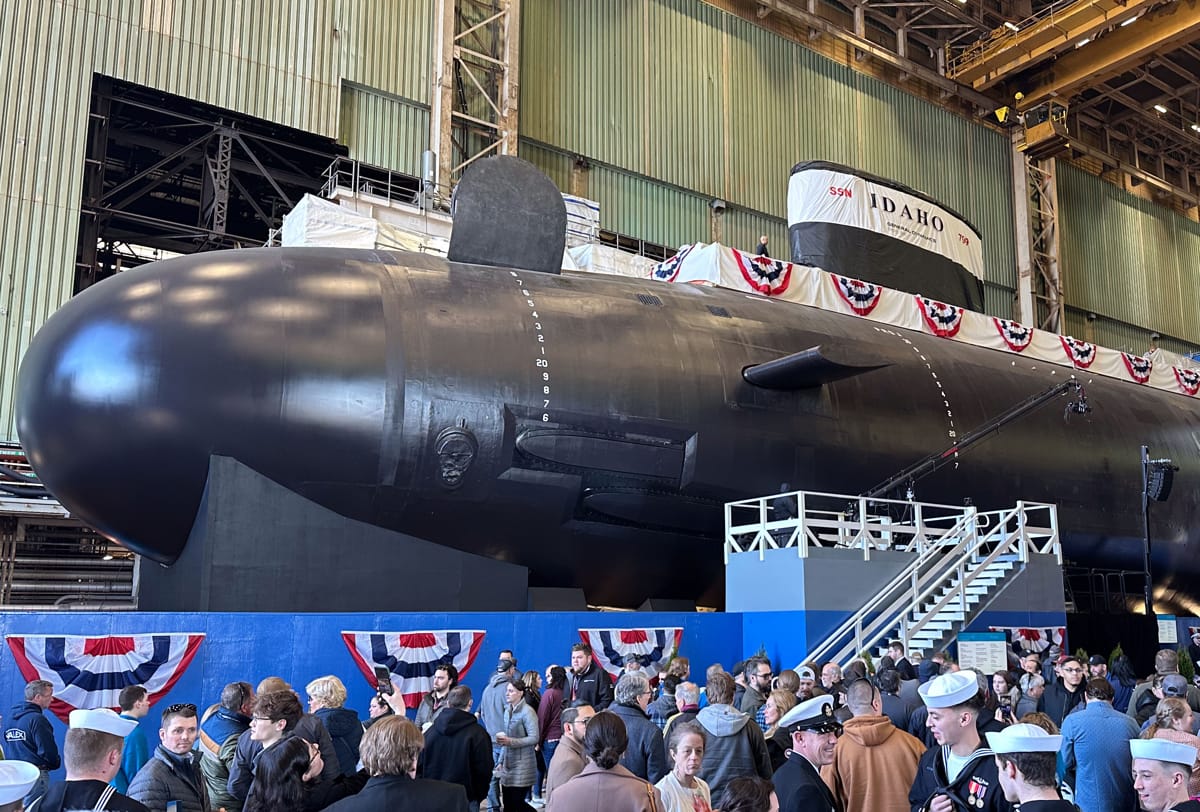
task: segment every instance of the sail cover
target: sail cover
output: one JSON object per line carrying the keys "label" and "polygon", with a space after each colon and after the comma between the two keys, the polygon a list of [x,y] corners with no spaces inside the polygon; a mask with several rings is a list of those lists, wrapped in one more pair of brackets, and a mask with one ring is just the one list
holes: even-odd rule
{"label": "sail cover", "polygon": [[832,162],[801,162],[792,169],[788,193],[789,235],[793,262],[817,266],[829,271],[978,311],[983,311],[983,261],[981,236],[976,228],[959,214],[920,192],[891,181]]}

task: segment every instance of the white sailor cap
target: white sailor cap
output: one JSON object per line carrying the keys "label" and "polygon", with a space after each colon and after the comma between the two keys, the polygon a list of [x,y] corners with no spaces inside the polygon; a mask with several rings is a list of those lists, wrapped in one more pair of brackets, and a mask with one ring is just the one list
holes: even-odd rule
{"label": "white sailor cap", "polygon": [[919,687],[918,692],[926,706],[933,708],[947,708],[962,704],[974,698],[980,690],[975,672],[967,670],[940,675]]}
{"label": "white sailor cap", "polygon": [[803,666],[798,669],[797,673],[800,679],[805,680],[811,680],[815,681],[816,676],[814,670],[808,666]]}
{"label": "white sailor cap", "polygon": [[20,800],[26,796],[40,777],[40,770],[32,764],[27,762],[14,760],[0,761],[0,806]]}
{"label": "white sailor cap", "polygon": [[829,695],[823,695],[805,701],[797,705],[787,712],[778,722],[779,727],[792,732],[811,730],[822,733],[837,732],[841,731],[841,725],[835,718],[833,714],[833,697]]}
{"label": "white sailor cap", "polygon": [[1164,739],[1136,739],[1130,740],[1130,749],[1133,758],[1149,759],[1164,762],[1181,764],[1190,766],[1195,764],[1198,752],[1196,748],[1189,745]]}
{"label": "white sailor cap", "polygon": [[105,708],[96,709],[78,709],[70,711],[69,720],[69,726],[73,729],[89,729],[111,734],[123,738],[133,731],[138,725],[137,721],[121,717],[111,709]]}
{"label": "white sailor cap", "polygon": [[1040,727],[1030,724],[1014,724],[1001,731],[986,733],[987,741],[993,752],[999,754],[1022,753],[1056,753],[1061,747],[1062,735],[1052,735]]}

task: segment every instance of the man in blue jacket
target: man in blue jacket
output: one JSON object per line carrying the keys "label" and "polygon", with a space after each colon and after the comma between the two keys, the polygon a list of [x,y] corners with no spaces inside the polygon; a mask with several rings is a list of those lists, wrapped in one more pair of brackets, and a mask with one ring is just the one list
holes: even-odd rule
{"label": "man in blue jacket", "polygon": [[[135,726],[125,737],[120,768],[110,783],[119,792],[124,793],[135,775],[150,760],[151,752],[146,739],[141,730]],[[141,685],[125,686],[119,694],[118,701],[121,710],[120,717],[136,723],[148,714],[150,703],[147,690]]]}
{"label": "man in blue jacket", "polygon": [[49,682],[41,679],[28,682],[24,690],[25,702],[14,707],[4,735],[8,758],[28,762],[38,768],[41,775],[24,800],[25,806],[29,806],[46,792],[49,772],[58,769],[61,764],[60,752],[54,738],[52,728],[44,713],[53,700],[53,685]]}

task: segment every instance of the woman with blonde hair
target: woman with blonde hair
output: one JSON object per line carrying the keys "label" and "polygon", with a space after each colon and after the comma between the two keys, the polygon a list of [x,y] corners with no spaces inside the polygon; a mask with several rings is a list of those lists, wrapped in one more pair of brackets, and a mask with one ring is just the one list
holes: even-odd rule
{"label": "woman with blonde hair", "polygon": [[[1155,717],[1147,730],[1142,734],[1142,738],[1158,738],[1188,745],[1200,751],[1200,738],[1192,733],[1194,718],[1192,710],[1185,700],[1173,696],[1160,700],[1156,707]],[[1191,797],[1200,796],[1200,757],[1193,768],[1189,782],[1188,791]]]}
{"label": "woman with blonde hair", "polygon": [[786,761],[786,754],[792,745],[791,735],[785,730],[779,729],[778,722],[786,713],[798,704],[798,700],[794,692],[783,688],[771,690],[764,706],[764,720],[769,724],[765,736],[768,753],[770,757],[773,771],[779,769]]}
{"label": "woman with blonde hair", "polygon": [[323,723],[330,735],[338,761],[338,766],[342,775],[354,775],[358,770],[359,751],[363,728],[356,712],[344,707],[347,696],[346,688],[340,679],[332,674],[312,680],[306,687],[310,712]]}

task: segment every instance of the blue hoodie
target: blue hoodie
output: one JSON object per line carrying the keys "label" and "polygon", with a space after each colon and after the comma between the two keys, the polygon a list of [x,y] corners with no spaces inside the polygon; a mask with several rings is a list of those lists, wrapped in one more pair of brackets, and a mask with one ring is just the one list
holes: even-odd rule
{"label": "blue hoodie", "polygon": [[28,762],[44,771],[57,770],[61,765],[61,759],[50,722],[46,719],[40,706],[32,702],[24,702],[12,708],[10,723],[3,732],[8,758]]}

